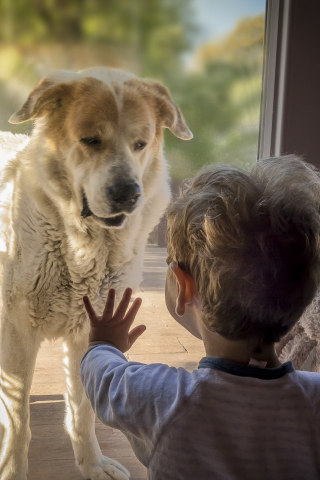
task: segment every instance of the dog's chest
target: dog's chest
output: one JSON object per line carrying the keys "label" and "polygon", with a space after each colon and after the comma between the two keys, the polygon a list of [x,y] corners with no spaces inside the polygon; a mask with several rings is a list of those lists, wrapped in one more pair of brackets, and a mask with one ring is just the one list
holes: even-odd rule
{"label": "dog's chest", "polygon": [[23,222],[19,214],[19,224],[13,229],[13,237],[15,246],[12,254],[13,262],[8,262],[5,286],[5,297],[8,307],[15,305],[23,298],[23,306],[28,308],[28,320],[34,327],[40,329],[44,337],[64,336],[70,334],[79,335],[86,334],[88,327],[87,318],[83,306],[83,296],[88,294],[98,311],[102,311],[110,286],[116,286],[124,268],[130,261],[131,254],[121,250],[122,242],[118,242],[117,256],[128,261],[115,266],[112,260],[114,253],[110,247],[108,237],[103,231],[92,237],[67,235],[59,220],[53,219],[49,222],[47,217],[33,215],[31,223],[25,215]]}

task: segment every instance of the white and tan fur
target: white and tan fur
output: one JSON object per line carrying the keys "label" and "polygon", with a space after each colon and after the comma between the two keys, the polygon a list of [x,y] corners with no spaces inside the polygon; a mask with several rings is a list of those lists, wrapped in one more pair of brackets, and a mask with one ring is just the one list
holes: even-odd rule
{"label": "white and tan fur", "polygon": [[[102,311],[109,287],[115,288],[119,297],[126,287],[137,288],[142,276],[143,255],[148,235],[167,206],[170,196],[167,167],[162,148],[164,126],[181,139],[191,139],[192,135],[165,87],[155,81],[143,81],[131,74],[105,67],[97,67],[79,72],[57,71],[40,82],[21,109],[9,119],[13,124],[35,118],[35,126],[30,138],[3,134],[0,140],[4,154],[11,158],[3,174],[2,184],[13,183],[12,198],[7,211],[6,252],[4,262],[2,327],[1,331],[0,480],[25,480],[27,476],[27,455],[30,438],[28,401],[37,353],[42,340],[64,337],[64,366],[67,378],[66,409],[66,426],[71,438],[77,465],[84,478],[94,480],[126,480],[129,474],[120,464],[102,455],[94,432],[94,415],[83,389],[79,373],[80,361],[87,347],[89,325],[83,306],[82,295],[88,295],[97,311]],[[132,199],[126,199],[122,210],[123,196],[132,183],[137,192]],[[114,198],[114,186],[120,185],[120,194]]]}

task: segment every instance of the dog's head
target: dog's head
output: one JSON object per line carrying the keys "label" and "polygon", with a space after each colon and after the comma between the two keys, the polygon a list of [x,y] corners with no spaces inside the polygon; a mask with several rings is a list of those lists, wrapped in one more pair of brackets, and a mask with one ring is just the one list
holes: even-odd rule
{"label": "dog's head", "polygon": [[127,218],[143,205],[145,193],[144,176],[152,177],[152,167],[156,176],[158,167],[157,161],[162,161],[162,129],[167,128],[177,137],[187,140],[192,138],[192,134],[166,88],[158,82],[141,80],[124,72],[101,68],[84,71],[79,74],[71,72],[58,72],[42,80],[32,92],[23,107],[10,118],[10,123],[19,123],[32,119],[41,118],[41,125],[44,125],[44,140],[63,160],[83,218],[91,217],[104,228],[122,228]]}

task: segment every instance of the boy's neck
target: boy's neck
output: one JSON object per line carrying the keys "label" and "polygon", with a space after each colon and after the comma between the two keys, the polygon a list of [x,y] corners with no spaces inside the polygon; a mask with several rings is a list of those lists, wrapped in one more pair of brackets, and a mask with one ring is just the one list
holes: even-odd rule
{"label": "boy's neck", "polygon": [[[216,333],[207,330],[202,320],[202,304],[194,283],[189,275],[184,272],[174,263],[174,268],[168,267],[165,290],[166,305],[172,317],[192,334],[203,341],[207,356],[212,356],[226,359],[239,364],[248,365],[251,358],[266,363],[266,368],[273,368],[282,365],[275,352],[274,344],[269,344],[263,345],[261,352],[257,353],[247,340],[229,340]],[[177,305],[181,308],[183,305],[183,313],[177,313]],[[186,281],[189,277],[188,288],[186,288],[182,280]],[[189,291],[189,296],[185,293]],[[193,295],[190,296],[190,290]]]}
{"label": "boy's neck", "polygon": [[266,363],[263,365],[267,368],[274,368],[282,365],[276,354],[275,349],[275,343],[268,344],[264,344],[259,352],[246,340],[229,340],[214,332],[210,332],[204,328],[203,334],[202,336],[207,356],[223,358],[230,361],[244,365],[248,365],[251,359],[257,360]]}

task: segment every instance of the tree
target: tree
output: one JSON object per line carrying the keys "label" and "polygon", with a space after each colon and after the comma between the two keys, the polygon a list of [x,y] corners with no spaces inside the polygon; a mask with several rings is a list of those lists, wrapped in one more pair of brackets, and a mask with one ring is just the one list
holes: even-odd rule
{"label": "tree", "polygon": [[226,38],[218,42],[211,42],[199,48],[195,55],[195,71],[187,75],[181,74],[175,78],[168,78],[168,83],[176,100],[184,114],[194,135],[194,139],[186,144],[168,136],[166,140],[168,156],[171,160],[172,177],[180,179],[191,175],[203,165],[218,162],[231,162],[244,166],[255,161],[257,153],[262,75],[264,24],[264,15],[259,16],[242,20]]}
{"label": "tree", "polygon": [[183,52],[189,47],[193,31],[192,17],[190,7],[190,0],[28,0],[1,0],[0,5],[0,16],[1,20],[0,41],[4,42],[13,41],[18,45],[36,45],[44,43],[107,45],[133,48],[140,59],[142,73],[155,76],[175,66]]}

